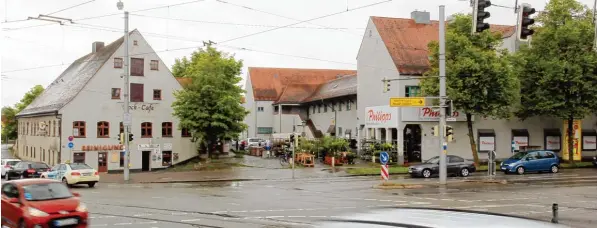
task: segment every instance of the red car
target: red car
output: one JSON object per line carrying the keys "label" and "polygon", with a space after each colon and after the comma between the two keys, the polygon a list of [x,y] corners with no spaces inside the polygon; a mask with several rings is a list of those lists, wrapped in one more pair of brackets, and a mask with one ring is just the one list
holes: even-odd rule
{"label": "red car", "polygon": [[49,179],[23,179],[21,180],[8,181],[2,184],[2,199],[1,204],[2,226],[25,228],[49,228],[60,227],[77,228],[88,227],[88,212],[86,207],[79,199],[80,195],[69,190],[66,185],[58,181]]}

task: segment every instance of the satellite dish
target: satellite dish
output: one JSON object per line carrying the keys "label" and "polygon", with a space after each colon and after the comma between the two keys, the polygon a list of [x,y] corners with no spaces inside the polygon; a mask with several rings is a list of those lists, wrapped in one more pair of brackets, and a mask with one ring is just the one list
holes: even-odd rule
{"label": "satellite dish", "polygon": [[44,122],[39,122],[39,128],[43,130],[44,129],[46,128],[46,123]]}

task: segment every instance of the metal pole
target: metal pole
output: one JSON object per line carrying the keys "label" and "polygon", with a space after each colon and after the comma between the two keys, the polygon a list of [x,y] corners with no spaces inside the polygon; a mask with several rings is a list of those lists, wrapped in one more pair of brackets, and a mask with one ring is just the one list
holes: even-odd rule
{"label": "metal pole", "polygon": [[553,205],[552,203],[552,218],[551,222],[554,223],[559,223],[559,217],[558,213],[559,207],[558,209],[558,204],[554,203]]}
{"label": "metal pole", "polygon": [[291,142],[292,148],[292,157],[291,162],[292,160],[292,179],[295,179],[295,154],[296,146],[296,142],[298,139],[298,135],[295,135],[295,138],[293,142]]}
{"label": "metal pole", "polygon": [[593,10],[593,23],[595,27],[594,32],[595,32],[594,41],[594,49],[597,53],[597,17],[597,0],[595,0]]}
{"label": "metal pole", "polygon": [[129,128],[131,124],[129,121],[132,121],[129,108],[129,45],[129,30],[128,26],[129,16],[129,12],[125,10],[124,15],[125,24],[124,39],[124,94],[124,112],[123,116],[124,134],[124,149],[125,153],[124,160],[124,181],[129,181],[129,166],[130,160],[129,137]]}
{"label": "metal pole", "polygon": [[439,11],[439,21],[440,19],[439,28],[439,77],[440,86],[439,90],[440,102],[440,120],[439,124],[440,134],[440,172],[439,170],[440,178],[440,184],[445,186],[447,177],[446,162],[446,153],[444,153],[445,131],[446,119],[446,112],[445,108],[446,102],[446,72],[445,41],[445,6],[440,4]]}

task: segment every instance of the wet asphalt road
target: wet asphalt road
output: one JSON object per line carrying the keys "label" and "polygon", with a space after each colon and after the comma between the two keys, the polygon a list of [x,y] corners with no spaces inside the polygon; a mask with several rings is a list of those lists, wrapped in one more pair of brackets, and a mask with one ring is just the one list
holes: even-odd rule
{"label": "wet asphalt road", "polygon": [[[101,184],[95,188],[75,187],[75,191],[81,193],[91,212],[91,227],[124,227],[129,228],[148,227],[312,227],[318,220],[368,211],[379,207],[398,206],[433,207],[486,211],[530,217],[549,221],[551,217],[551,203],[558,203],[560,208],[560,222],[575,227],[596,227],[597,220],[597,170],[584,170],[580,180],[578,174],[539,174],[525,175],[534,182],[503,185],[482,185],[477,186],[399,190],[383,190],[371,188],[380,181],[370,177],[325,179],[304,181],[257,181],[192,184],[157,184],[135,185]],[[521,177],[512,175],[513,180]]]}
{"label": "wet asphalt road", "polygon": [[2,159],[13,158],[13,157],[9,150],[8,149],[8,145],[6,144],[2,144],[1,147],[1,157]]}

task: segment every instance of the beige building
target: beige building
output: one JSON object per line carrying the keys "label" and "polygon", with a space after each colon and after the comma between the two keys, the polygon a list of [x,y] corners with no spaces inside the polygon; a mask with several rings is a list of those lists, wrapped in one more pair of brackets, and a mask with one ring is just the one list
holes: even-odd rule
{"label": "beige building", "polygon": [[[51,165],[66,161],[83,162],[101,172],[124,170],[124,154],[118,138],[123,129],[123,59],[124,53],[123,36],[121,38],[107,45],[102,42],[94,42],[90,53],[78,59],[47,87],[44,92],[27,107],[17,115],[19,127],[18,144],[18,155],[23,159],[46,162]],[[129,34],[130,72],[130,111],[132,115],[132,124],[130,130],[135,138],[130,144],[130,169],[146,171],[162,168],[187,160],[197,155],[196,149],[187,130],[177,128],[179,121],[173,117],[171,105],[174,100],[173,91],[183,88],[139,32],[135,30]]]}

